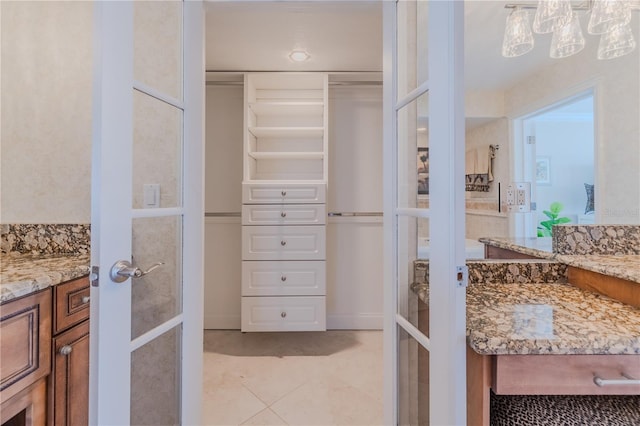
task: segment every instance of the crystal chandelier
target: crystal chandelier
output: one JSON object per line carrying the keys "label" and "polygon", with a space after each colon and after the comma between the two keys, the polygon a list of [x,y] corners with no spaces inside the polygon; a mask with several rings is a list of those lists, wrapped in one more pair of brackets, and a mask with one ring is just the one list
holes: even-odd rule
{"label": "crystal chandelier", "polygon": [[[587,29],[590,34],[601,35],[597,55],[598,59],[613,59],[630,53],[636,46],[631,27],[632,9],[630,0],[590,0],[574,6],[570,0],[539,0],[537,4],[508,4],[504,7],[511,10],[506,22],[502,50],[502,55],[509,58],[523,55],[535,47],[533,33],[541,34],[552,33],[550,58],[564,58],[578,53],[585,47],[585,41],[577,12],[582,12],[589,17]],[[531,25],[531,12],[535,10],[532,27]]]}

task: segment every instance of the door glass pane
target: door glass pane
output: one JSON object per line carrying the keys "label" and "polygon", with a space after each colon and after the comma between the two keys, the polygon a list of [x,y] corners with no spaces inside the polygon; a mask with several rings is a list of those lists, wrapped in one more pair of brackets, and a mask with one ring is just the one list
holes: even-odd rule
{"label": "door glass pane", "polygon": [[182,312],[182,299],[181,272],[182,222],[181,216],[173,217],[141,218],[133,220],[133,244],[132,250],[133,256],[133,263],[144,270],[159,262],[164,264],[146,275],[132,280],[132,338],[135,338],[174,317]]}
{"label": "door glass pane", "polygon": [[429,178],[429,121],[428,112],[429,94],[426,92],[397,112],[397,144],[398,154],[397,158],[398,188],[398,207],[404,208],[423,207],[428,207]]}
{"label": "door glass pane", "polygon": [[177,326],[131,353],[131,425],[175,425],[180,424],[180,371],[182,327]]}
{"label": "door glass pane", "polygon": [[412,286],[414,282],[414,263],[416,259],[416,250],[417,218],[406,216],[398,216],[398,274],[397,281],[398,289],[397,312],[412,324],[417,326],[417,298],[412,290]]}
{"label": "door glass pane", "polygon": [[182,0],[169,0],[167,1],[134,1],[134,79],[176,99],[182,99],[182,80],[183,72],[182,55]]}
{"label": "door glass pane", "polygon": [[398,63],[397,84],[398,100],[403,97],[428,79],[427,60],[427,45],[428,41],[427,26],[429,1],[402,1],[397,3],[397,59]]}
{"label": "door glass pane", "polygon": [[397,395],[398,401],[398,425],[429,425],[429,352],[398,325],[398,391]]}
{"label": "door glass pane", "polygon": [[181,205],[182,145],[182,111],[170,105],[138,91],[134,91],[134,106],[133,169],[133,208],[174,207]]}

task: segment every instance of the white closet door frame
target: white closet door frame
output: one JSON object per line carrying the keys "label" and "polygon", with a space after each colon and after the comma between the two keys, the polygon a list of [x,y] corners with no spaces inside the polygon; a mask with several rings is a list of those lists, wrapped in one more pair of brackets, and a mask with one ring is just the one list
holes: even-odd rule
{"label": "white closet door frame", "polygon": [[[398,424],[398,327],[402,328],[430,352],[430,423],[434,425],[466,425],[466,289],[467,279],[464,249],[465,228],[464,171],[464,69],[463,65],[464,9],[463,0],[429,2],[428,49],[428,74],[431,81],[421,85],[402,99],[397,98],[398,65],[397,56],[397,2],[383,2],[384,82],[384,254],[384,335],[384,390],[385,424]],[[431,328],[428,339],[401,316],[398,310],[398,250],[416,250],[416,247],[398,247],[398,217],[430,217],[430,237],[432,246],[440,247],[430,257],[430,324],[438,324]],[[398,208],[398,165],[397,112],[414,99],[428,91],[431,108],[429,112],[430,131],[430,209]]]}

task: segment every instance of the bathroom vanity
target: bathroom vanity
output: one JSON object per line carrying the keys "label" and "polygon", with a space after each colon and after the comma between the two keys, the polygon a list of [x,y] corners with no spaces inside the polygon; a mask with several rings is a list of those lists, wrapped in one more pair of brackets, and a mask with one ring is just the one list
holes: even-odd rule
{"label": "bathroom vanity", "polygon": [[2,364],[0,383],[0,425],[49,425],[88,424],[89,338],[89,282],[87,277],[90,260],[88,255],[34,255],[14,253],[3,253],[0,275],[0,345]]}

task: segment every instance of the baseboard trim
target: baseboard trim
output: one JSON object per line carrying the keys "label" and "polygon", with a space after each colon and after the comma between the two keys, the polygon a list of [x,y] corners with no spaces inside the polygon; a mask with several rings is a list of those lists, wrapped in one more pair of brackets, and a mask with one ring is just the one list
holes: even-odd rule
{"label": "baseboard trim", "polygon": [[204,315],[204,329],[241,329],[241,319],[240,315]]}
{"label": "baseboard trim", "polygon": [[340,330],[338,329],[359,330],[383,330],[383,314],[327,314],[327,329]]}

